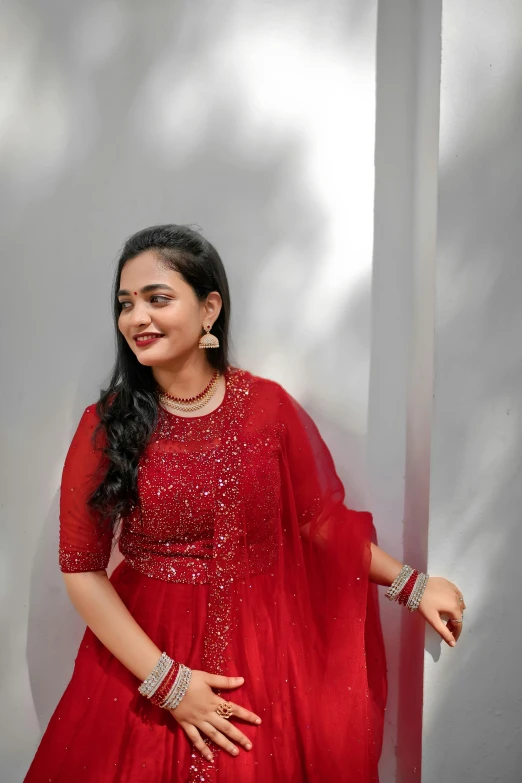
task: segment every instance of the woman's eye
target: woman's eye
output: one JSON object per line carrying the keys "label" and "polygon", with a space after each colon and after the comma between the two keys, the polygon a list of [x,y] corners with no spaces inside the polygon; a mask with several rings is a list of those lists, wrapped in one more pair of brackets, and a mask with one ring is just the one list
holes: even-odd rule
{"label": "woman's eye", "polygon": [[[164,296],[158,295],[153,295],[150,299],[151,303],[154,300],[160,300],[159,303],[162,304],[167,303],[169,302],[169,298]],[[119,302],[121,310],[125,309],[129,309],[125,306],[131,304],[131,302],[127,301],[121,301]]]}

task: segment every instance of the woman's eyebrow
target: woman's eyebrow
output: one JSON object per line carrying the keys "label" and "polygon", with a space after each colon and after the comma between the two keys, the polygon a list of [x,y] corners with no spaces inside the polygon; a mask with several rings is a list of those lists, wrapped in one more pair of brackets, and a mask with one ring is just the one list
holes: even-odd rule
{"label": "woman's eyebrow", "polygon": [[[140,289],[140,293],[146,293],[158,289],[168,290],[175,293],[173,289],[169,286],[165,284],[161,284],[149,284],[145,286]],[[117,294],[117,296],[130,296],[130,291],[125,289],[120,289]]]}

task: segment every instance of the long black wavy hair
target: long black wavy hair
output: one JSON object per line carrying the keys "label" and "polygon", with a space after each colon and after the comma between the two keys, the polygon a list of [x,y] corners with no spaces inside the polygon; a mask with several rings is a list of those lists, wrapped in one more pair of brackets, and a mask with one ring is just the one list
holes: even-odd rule
{"label": "long black wavy hair", "polygon": [[218,290],[222,299],[222,307],[212,329],[220,344],[218,348],[206,350],[209,363],[223,373],[228,365],[230,309],[230,299],[228,283],[222,260],[213,245],[196,230],[188,225],[166,224],[142,229],[127,239],[118,261],[113,284],[113,311],[116,340],[116,357],[107,388],[101,390],[96,406],[99,422],[93,434],[94,445],[103,433],[105,443],[100,448],[108,462],[105,474],[87,502],[97,521],[102,532],[109,527],[114,531],[120,519],[130,513],[139,502],[137,483],[139,459],[157,423],[159,402],[157,385],[150,367],[141,365],[117,326],[121,309],[117,295],[120,285],[121,272],[126,262],[145,251],[153,251],[168,268],[178,272],[193,289],[198,299],[203,302],[210,292]]}

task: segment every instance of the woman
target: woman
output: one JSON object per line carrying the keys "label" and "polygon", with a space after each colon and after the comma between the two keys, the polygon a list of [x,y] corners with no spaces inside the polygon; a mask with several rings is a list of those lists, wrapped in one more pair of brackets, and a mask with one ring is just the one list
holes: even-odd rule
{"label": "woman", "polygon": [[[126,242],[116,270],[114,298],[118,358],[108,388],[83,413],[65,459],[61,484],[59,562],[69,597],[87,624],[71,679],[46,729],[24,783],[219,781],[223,783],[376,782],[387,690],[385,657],[378,610],[377,584],[389,586],[388,597],[419,611],[451,646],[459,636],[464,602],[457,587],[444,578],[423,576],[373,544],[372,514],[349,509],[330,454],[310,416],[280,384],[228,364],[229,290],[221,258],[208,240],[187,226],[167,225],[140,230]],[[106,569],[116,540],[124,558],[108,579]],[[440,611],[452,616],[448,626],[441,620]]]}

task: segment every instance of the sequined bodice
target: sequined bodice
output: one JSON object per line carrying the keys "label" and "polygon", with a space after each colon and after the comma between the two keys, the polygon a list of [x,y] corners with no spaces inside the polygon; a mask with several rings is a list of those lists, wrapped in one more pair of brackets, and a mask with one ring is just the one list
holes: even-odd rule
{"label": "sequined bodice", "polygon": [[209,414],[193,417],[182,417],[160,408],[157,427],[138,465],[138,488],[140,503],[124,521],[118,546],[130,565],[146,574],[171,581],[205,583],[209,581],[209,568],[216,546],[225,545],[233,551],[229,541],[216,540],[216,517],[226,515],[231,520],[231,529],[221,523],[225,536],[246,537],[247,563],[230,564],[248,574],[266,570],[275,559],[278,519],[278,499],[280,495],[280,426],[268,417],[260,428],[258,415],[255,427],[249,427],[249,397],[253,376],[237,368],[229,368],[226,374],[227,390],[221,405]]}

